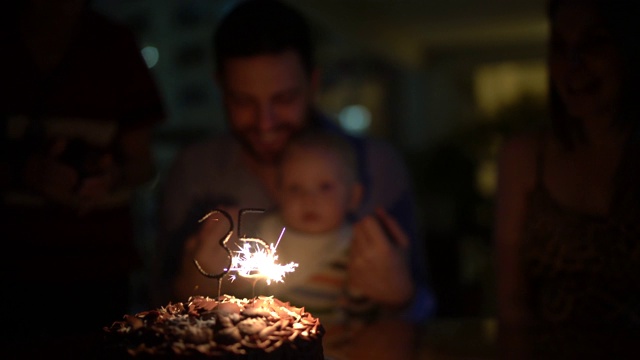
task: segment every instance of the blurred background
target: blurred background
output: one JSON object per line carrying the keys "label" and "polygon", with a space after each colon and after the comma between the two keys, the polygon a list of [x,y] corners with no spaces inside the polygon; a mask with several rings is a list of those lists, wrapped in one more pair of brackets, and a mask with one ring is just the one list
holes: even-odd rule
{"label": "blurred background", "polygon": [[[323,74],[319,105],[350,131],[386,139],[396,145],[405,157],[415,183],[421,230],[425,240],[425,258],[430,274],[430,280],[439,300],[439,317],[485,317],[494,315],[492,232],[493,200],[496,173],[495,154],[505,134],[544,122],[547,83],[545,59],[547,28],[544,0],[287,0],[306,14],[315,30],[318,46],[317,58]],[[92,0],[92,6],[107,15],[128,25],[136,34],[141,51],[153,73],[164,97],[169,116],[166,123],[156,129],[154,151],[159,171],[156,181],[140,191],[137,197],[138,243],[149,260],[153,251],[157,186],[175,154],[182,146],[225,129],[219,94],[213,83],[210,41],[213,29],[222,16],[236,0]],[[144,299],[145,272],[133,281],[140,299]]]}

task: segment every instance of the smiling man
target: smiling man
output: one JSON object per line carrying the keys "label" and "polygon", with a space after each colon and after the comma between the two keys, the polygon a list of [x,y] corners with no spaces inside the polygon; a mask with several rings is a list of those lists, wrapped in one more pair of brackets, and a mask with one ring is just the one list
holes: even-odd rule
{"label": "smiling man", "polygon": [[[433,299],[424,282],[422,247],[415,232],[413,194],[407,169],[398,152],[390,145],[382,141],[348,135],[314,106],[314,98],[319,85],[318,71],[314,62],[311,31],[304,17],[295,9],[281,2],[268,0],[242,1],[222,20],[214,35],[213,48],[216,61],[216,81],[221,90],[230,132],[206,141],[189,146],[178,155],[165,181],[161,202],[159,262],[155,301],[160,305],[170,301],[186,300],[189,296],[199,294],[216,296],[218,289],[213,281],[201,275],[192,262],[195,258],[208,273],[219,273],[227,263],[227,253],[218,243],[230,228],[224,218],[198,223],[200,218],[214,208],[223,208],[234,216],[240,208],[258,208],[269,210],[276,208],[277,163],[285,146],[294,135],[303,129],[315,127],[337,132],[348,138],[357,149],[359,177],[365,187],[363,206],[357,215],[359,229],[354,237],[353,244],[370,244],[365,255],[357,253],[361,264],[374,263],[365,270],[353,265],[351,278],[360,284],[376,284],[366,287],[364,294],[373,300],[409,315],[416,320],[426,319],[433,309]],[[251,296],[252,285],[241,281],[225,282],[222,286],[223,292],[241,296]],[[382,224],[396,223],[397,218],[401,231],[388,235]]]}

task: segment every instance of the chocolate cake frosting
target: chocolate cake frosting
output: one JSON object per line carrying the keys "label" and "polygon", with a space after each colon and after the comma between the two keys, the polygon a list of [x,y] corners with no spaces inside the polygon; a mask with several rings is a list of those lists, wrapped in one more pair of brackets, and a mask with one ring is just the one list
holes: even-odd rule
{"label": "chocolate cake frosting", "polygon": [[186,303],[178,302],[153,310],[141,312],[134,315],[125,315],[123,320],[114,322],[111,326],[105,327],[105,358],[126,358],[243,359],[301,359],[320,360],[324,359],[322,341],[324,330],[318,318],[315,318],[303,308],[298,308],[272,297],[260,296],[250,299],[239,299],[226,294],[217,299],[200,296],[192,296]]}

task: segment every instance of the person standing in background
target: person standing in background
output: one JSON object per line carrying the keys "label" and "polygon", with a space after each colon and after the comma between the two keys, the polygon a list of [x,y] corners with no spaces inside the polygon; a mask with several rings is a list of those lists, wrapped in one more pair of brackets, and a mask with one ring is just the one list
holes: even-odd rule
{"label": "person standing in background", "polygon": [[551,28],[548,58],[550,82],[550,126],[534,133],[516,134],[505,143],[500,153],[495,236],[497,253],[498,313],[501,337],[499,344],[505,358],[628,358],[630,349],[637,355],[636,343],[640,332],[640,111],[637,87],[640,82],[640,46],[636,38],[639,28],[637,7],[623,0],[551,0],[547,6]]}
{"label": "person standing in background", "polygon": [[[199,294],[217,296],[217,287],[197,270],[192,261],[196,258],[207,272],[218,274],[226,263],[226,254],[216,241],[226,233],[228,226],[224,221],[207,221],[201,226],[197,221],[214,208],[222,208],[234,216],[241,208],[258,208],[270,210],[277,204],[277,167],[282,151],[293,135],[304,129],[322,129],[340,134],[351,142],[357,152],[358,176],[364,187],[362,205],[357,212],[352,245],[363,251],[350,257],[350,277],[354,285],[370,300],[403,314],[406,319],[416,322],[425,321],[433,314],[434,300],[426,282],[422,239],[417,234],[415,220],[415,203],[407,167],[395,148],[381,140],[351,136],[315,107],[314,98],[319,85],[319,73],[315,63],[311,31],[304,17],[294,8],[280,1],[240,1],[222,20],[215,32],[213,40],[217,82],[221,90],[230,132],[206,141],[191,145],[178,154],[164,182],[160,207],[159,259],[155,284],[158,305],[185,300],[190,296]],[[224,284],[225,292],[238,296],[251,296],[251,287],[236,282]],[[388,234],[383,224],[399,222],[399,230]],[[371,244],[383,244],[387,246],[367,246]]]}
{"label": "person standing in background", "polygon": [[31,0],[11,5],[0,39],[2,51],[0,113],[2,125],[2,154],[0,178],[2,189],[0,236],[5,245],[2,260],[3,307],[11,332],[3,337],[20,358],[38,357],[54,353],[63,358],[91,358],[102,328],[129,311],[130,274],[142,265],[135,244],[130,201],[132,192],[155,176],[150,146],[153,127],[166,117],[161,97],[130,30],[93,11],[86,0],[55,1]]}

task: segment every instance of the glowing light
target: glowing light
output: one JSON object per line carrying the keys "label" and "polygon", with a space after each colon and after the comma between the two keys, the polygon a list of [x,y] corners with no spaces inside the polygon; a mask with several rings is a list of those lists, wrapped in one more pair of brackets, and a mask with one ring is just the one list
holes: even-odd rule
{"label": "glowing light", "polygon": [[[278,256],[275,252],[285,230],[284,227],[275,245],[271,244],[267,245],[262,239],[256,238],[241,238],[240,240],[244,243],[239,250],[232,252],[232,264],[230,270],[234,272],[239,276],[258,280],[263,279],[270,285],[272,281],[277,282],[283,282],[286,273],[293,272],[298,265],[297,263],[291,262],[287,264],[277,264]],[[231,275],[231,280],[235,280],[235,276]]]}
{"label": "glowing light", "polygon": [[141,51],[141,53],[146,63],[148,68],[152,68],[158,63],[159,57],[159,52],[157,48],[153,46],[145,46]]}
{"label": "glowing light", "polygon": [[344,129],[350,132],[355,133],[364,133],[369,127],[371,123],[371,114],[369,110],[365,106],[361,105],[350,105],[341,110],[338,116],[340,123]]}

